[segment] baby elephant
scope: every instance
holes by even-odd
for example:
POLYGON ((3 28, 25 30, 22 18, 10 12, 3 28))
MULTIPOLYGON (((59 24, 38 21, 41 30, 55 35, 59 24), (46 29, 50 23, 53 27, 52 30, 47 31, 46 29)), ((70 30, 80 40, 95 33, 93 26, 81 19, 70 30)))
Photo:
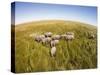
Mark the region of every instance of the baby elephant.
POLYGON ((56 53, 56 47, 55 46, 51 48, 51 56, 54 57, 56 53))

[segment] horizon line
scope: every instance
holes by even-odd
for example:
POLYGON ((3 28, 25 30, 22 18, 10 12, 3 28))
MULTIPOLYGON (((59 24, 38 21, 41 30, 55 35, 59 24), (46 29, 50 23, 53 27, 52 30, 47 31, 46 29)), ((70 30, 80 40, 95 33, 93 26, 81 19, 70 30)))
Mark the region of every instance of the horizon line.
POLYGON ((59 19, 44 19, 42 20, 33 20, 25 22, 12 24, 12 23, 10 24, 17 26, 15 25, 19 25, 29 23, 36 22, 49 21, 64 21, 77 22, 82 23, 94 26, 97 26, 97 23, 96 25, 84 22, 76 20, 71 20, 59 19))

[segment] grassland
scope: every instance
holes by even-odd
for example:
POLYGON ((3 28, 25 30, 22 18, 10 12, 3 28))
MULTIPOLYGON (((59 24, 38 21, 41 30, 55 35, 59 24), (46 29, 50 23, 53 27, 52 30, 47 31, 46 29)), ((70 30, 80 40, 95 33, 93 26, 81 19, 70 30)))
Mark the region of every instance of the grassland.
POLYGON ((97 66, 97 40, 96 36, 97 30, 96 26, 91 25, 83 23, 71 21, 54 20, 51 20, 47 21, 42 21, 26 23, 18 25, 15 26, 15 68, 17 73, 26 72, 33 72, 46 71, 50 71, 67 70, 81 69, 85 69, 96 68, 97 66), (38 34, 42 34, 46 32, 51 32, 55 34, 63 34, 67 32, 67 31, 69 32, 70 31, 75 33, 75 38, 73 41, 69 41, 69 42, 64 40, 60 40, 60 42, 57 46, 56 56, 54 58, 50 56, 49 51, 50 53, 50 46, 48 45, 45 46, 40 43, 38 43, 29 35, 32 34, 36 35, 38 34), (93 35, 94 33, 96 37, 93 39, 88 39, 89 35, 89 32, 93 32, 93 35))

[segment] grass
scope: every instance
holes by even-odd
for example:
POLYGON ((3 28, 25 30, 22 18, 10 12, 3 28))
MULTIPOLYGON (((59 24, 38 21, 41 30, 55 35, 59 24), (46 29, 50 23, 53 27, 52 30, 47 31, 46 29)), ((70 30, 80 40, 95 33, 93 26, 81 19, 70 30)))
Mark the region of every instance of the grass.
POLYGON ((95 68, 97 67, 97 39, 96 37, 93 39, 88 39, 90 31, 91 32, 93 32, 96 36, 97 31, 97 30, 96 26, 94 26, 78 22, 70 21, 64 21, 58 20, 60 21, 55 20, 52 20, 48 21, 43 21, 35 22, 25 23, 20 25, 16 25, 15 28, 15 63, 15 72, 19 73, 26 72, 32 72, 49 71, 66 70, 82 69, 86 69, 95 68), (34 38, 28 36, 31 34, 42 34, 46 32, 51 32, 54 34, 63 34, 67 32, 68 31, 70 31, 75 33, 75 39, 71 41, 60 40, 60 42, 57 46, 56 56, 55 57, 51 57, 50 54, 50 46, 48 45, 45 46, 40 43, 36 43, 38 42, 34 41, 34 38))

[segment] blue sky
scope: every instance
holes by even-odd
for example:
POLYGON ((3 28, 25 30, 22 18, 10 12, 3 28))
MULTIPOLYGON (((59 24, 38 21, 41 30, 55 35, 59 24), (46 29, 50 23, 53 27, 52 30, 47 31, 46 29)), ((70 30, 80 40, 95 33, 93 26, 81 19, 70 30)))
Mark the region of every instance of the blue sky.
POLYGON ((97 25, 97 7, 83 6, 69 5, 49 4, 34 3, 20 2, 16 2, 15 5, 15 24, 18 24, 31 21, 46 20, 58 19, 59 20, 70 20, 82 22, 94 25, 97 25))

